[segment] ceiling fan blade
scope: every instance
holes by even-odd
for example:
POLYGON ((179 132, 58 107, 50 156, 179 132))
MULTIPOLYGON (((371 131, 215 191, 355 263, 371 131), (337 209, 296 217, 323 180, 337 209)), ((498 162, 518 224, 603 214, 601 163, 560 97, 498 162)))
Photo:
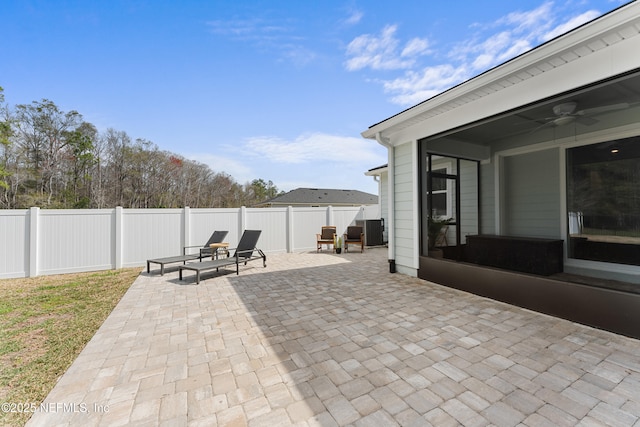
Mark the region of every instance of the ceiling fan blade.
POLYGON ((614 104, 597 107, 585 109, 574 113, 577 116, 587 116, 601 114, 611 111, 614 111, 629 108, 630 105, 627 103, 617 103, 619 104, 614 104))
POLYGON ((539 131, 545 128, 552 127, 556 126, 557 125, 553 122, 555 121, 549 121, 529 131, 529 133, 534 133, 539 131))
POLYGON ((599 121, 591 117, 585 116, 578 116, 580 117, 576 117, 576 121, 577 121, 581 124, 588 126, 594 125, 595 124, 599 122, 599 121))

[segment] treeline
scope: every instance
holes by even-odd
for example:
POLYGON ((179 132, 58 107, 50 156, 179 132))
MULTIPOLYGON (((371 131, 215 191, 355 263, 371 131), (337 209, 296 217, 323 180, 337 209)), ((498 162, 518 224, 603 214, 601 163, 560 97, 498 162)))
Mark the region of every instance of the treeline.
POLYGON ((11 108, 5 103, 3 91, 0 86, 0 209, 18 209, 36 206, 44 208, 108 208, 118 206, 129 208, 212 207, 216 208, 250 206, 278 195, 277 187, 270 181, 259 179, 241 185, 225 172, 213 172, 209 166, 160 149, 152 142, 142 139, 133 140, 125 132, 111 129, 99 133, 94 125, 83 120, 82 115, 76 111, 63 112, 50 100, 35 101, 30 104, 21 104, 11 108))

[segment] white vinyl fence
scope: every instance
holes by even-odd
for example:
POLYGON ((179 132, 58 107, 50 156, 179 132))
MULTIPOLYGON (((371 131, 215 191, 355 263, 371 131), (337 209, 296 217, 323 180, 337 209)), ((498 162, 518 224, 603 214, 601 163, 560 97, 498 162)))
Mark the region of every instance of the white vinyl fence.
POLYGON ((42 210, 36 207, 25 210, 0 210, 0 278, 10 278, 144 266, 147 259, 181 254, 183 246, 203 245, 215 230, 225 230, 229 232, 225 240, 234 248, 245 229, 263 230, 258 245, 265 253, 315 251, 315 240, 323 225, 335 225, 342 234, 356 219, 380 219, 379 206, 358 207, 280 208, 184 209, 128 209, 42 210))

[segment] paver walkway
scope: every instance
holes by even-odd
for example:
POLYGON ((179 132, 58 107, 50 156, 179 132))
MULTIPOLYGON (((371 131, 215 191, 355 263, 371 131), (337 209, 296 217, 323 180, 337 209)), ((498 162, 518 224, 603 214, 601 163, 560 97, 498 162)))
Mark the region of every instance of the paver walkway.
POLYGON ((373 248, 361 253, 334 255, 328 253, 282 254, 269 256, 266 270, 258 261, 242 269, 239 276, 206 274, 198 287, 190 274, 180 283, 175 270, 163 276, 142 274, 45 401, 53 411, 34 414, 28 426, 72 425, 201 426, 423 426, 485 426, 640 425, 640 341, 553 318, 388 271, 385 248, 373 248))

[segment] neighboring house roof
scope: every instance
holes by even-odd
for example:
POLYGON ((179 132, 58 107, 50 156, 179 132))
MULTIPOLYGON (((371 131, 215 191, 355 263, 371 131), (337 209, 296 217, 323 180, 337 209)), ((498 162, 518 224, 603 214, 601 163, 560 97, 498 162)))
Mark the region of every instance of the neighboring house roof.
POLYGON ((356 190, 329 189, 307 188, 299 188, 257 205, 262 207, 271 206, 298 206, 302 205, 307 206, 351 206, 374 205, 378 203, 378 196, 376 195, 356 190))

